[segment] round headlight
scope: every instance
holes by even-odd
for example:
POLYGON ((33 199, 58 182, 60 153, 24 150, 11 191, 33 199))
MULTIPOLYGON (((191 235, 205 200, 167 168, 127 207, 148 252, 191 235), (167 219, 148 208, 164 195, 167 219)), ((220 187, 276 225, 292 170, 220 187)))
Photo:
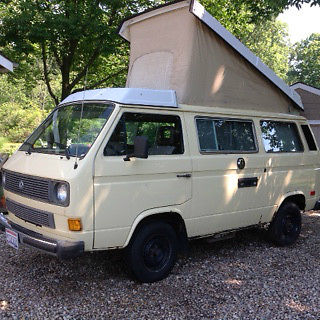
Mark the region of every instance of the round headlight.
POLYGON ((2 172, 2 186, 5 186, 6 176, 5 178, 5 174, 6 173, 2 172))
POLYGON ((61 203, 67 202, 66 201, 68 196, 68 190, 67 185, 63 183, 59 183, 56 189, 56 194, 57 200, 61 203))

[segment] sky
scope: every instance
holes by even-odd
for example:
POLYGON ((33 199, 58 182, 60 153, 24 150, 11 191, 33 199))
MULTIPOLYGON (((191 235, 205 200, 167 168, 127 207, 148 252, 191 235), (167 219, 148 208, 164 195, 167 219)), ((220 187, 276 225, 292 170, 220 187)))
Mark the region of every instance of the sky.
POLYGON ((282 21, 287 23, 289 27, 289 35, 291 43, 296 43, 294 42, 300 41, 308 37, 312 33, 320 33, 320 6, 315 6, 311 7, 305 3, 299 11, 296 7, 291 7, 282 14, 278 16, 278 20, 282 21))

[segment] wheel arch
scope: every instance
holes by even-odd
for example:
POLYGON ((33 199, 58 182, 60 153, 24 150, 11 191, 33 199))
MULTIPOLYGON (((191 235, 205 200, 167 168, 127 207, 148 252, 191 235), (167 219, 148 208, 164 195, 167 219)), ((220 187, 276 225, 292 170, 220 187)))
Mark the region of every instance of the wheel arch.
POLYGON ((142 213, 136 218, 131 227, 130 231, 123 247, 127 247, 131 240, 134 235, 139 229, 144 224, 156 221, 162 221, 167 223, 171 225, 174 229, 178 237, 180 246, 179 247, 180 250, 185 250, 187 246, 187 234, 185 222, 181 215, 181 211, 175 208, 160 208, 148 210, 142 213))
POLYGON ((304 210, 306 206, 306 199, 304 193, 301 191, 296 191, 285 194, 283 197, 282 196, 280 203, 279 201, 278 209, 286 203, 288 202, 292 202, 296 204, 299 208, 300 210, 304 210))

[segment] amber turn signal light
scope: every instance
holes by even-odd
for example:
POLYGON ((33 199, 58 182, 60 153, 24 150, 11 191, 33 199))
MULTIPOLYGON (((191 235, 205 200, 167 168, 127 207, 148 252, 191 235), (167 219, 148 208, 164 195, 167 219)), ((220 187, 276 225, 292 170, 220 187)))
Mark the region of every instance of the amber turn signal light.
POLYGON ((69 218, 68 221, 69 230, 72 231, 81 231, 82 229, 81 219, 79 218, 69 218))

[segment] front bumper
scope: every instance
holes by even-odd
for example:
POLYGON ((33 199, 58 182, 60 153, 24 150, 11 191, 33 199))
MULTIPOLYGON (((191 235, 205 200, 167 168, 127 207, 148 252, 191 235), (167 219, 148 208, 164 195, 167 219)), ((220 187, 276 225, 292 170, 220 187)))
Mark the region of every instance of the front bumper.
POLYGON ((45 237, 41 234, 27 229, 11 222, 0 212, 0 231, 5 231, 5 229, 9 229, 19 234, 19 244, 24 244, 62 259, 71 258, 76 257, 80 255, 84 252, 84 241, 73 241, 57 240, 45 237))

